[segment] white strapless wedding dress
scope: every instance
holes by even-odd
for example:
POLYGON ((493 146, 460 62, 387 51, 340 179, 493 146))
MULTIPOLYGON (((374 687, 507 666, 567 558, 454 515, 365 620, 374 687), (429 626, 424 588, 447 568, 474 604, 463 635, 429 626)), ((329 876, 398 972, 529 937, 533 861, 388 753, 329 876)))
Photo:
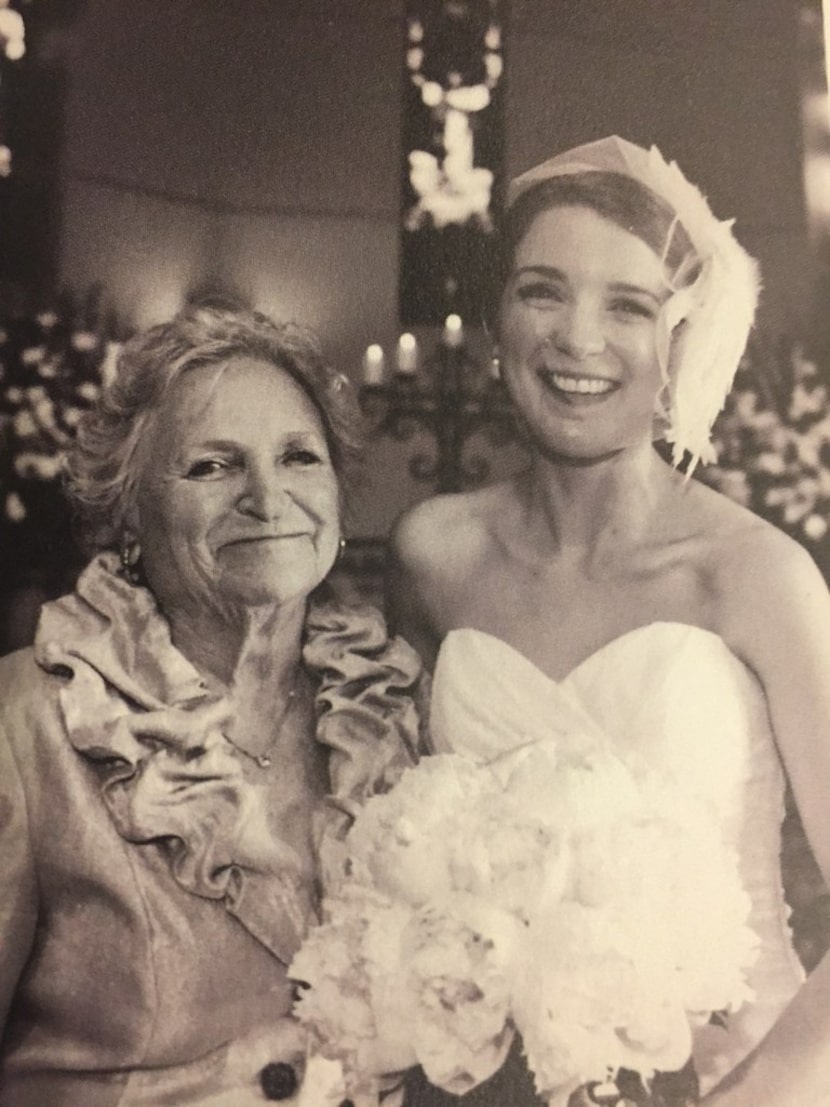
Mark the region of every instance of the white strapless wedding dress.
POLYGON ((737 848, 743 881, 754 905, 749 922, 761 940, 761 953, 747 977, 756 998, 729 1016, 728 1027, 710 1024, 695 1031, 694 1060, 704 1094, 759 1042, 803 981, 803 972, 793 949, 780 874, 780 853, 785 783, 769 721, 764 694, 755 676, 716 634, 685 624, 659 621, 628 632, 591 655, 561 681, 552 680, 509 644, 473 628, 453 630, 442 643, 434 679, 431 724, 435 752, 454 752, 485 763, 534 742, 566 737, 576 727, 600 728, 612 741, 615 751, 634 773, 639 765, 655 766, 708 802, 726 840, 737 848))

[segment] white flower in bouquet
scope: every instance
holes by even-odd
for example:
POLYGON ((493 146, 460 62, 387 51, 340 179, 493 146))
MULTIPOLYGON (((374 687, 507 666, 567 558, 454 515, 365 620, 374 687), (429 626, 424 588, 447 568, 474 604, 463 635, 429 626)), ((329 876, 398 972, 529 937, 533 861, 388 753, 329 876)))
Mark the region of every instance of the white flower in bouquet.
POLYGON ((411 904, 445 904, 453 895, 468 893, 525 919, 540 895, 563 889, 567 867, 567 839, 550 820, 531 810, 525 790, 504 790, 488 767, 476 765, 465 758, 450 754, 430 757, 405 773, 392 793, 372 798, 360 813, 347 839, 352 878, 411 904))
POLYGON ((737 878, 737 856, 726 850, 705 818, 677 820, 651 815, 633 823, 603 829, 585 838, 575 852, 576 892, 578 901, 602 909, 622 910, 636 922, 631 953, 647 992, 658 989, 681 1011, 708 1015, 714 1011, 737 1008, 749 995, 743 974, 756 958, 757 946, 753 932, 745 925, 750 903, 737 878), (700 864, 701 855, 707 858, 706 867, 700 864))
POLYGON ((454 1094, 463 1094, 494 1074, 502 1065, 514 1035, 509 1021, 512 967, 517 941, 518 925, 512 917, 471 898, 461 897, 457 903, 449 903, 447 911, 423 907, 408 925, 404 938, 404 954, 408 968, 408 985, 413 999, 410 1028, 417 1058, 430 1082, 454 1094))
POLYGON ((305 986, 294 1009, 299 1019, 313 1031, 317 1052, 342 1064, 350 1091, 365 1093, 379 1075, 403 1070, 417 1063, 411 1043, 405 991, 400 987, 402 962, 401 945, 403 932, 412 917, 412 910, 366 888, 351 886, 338 896, 326 901, 326 921, 311 931, 289 969, 291 977, 305 986))
POLYGON ((494 910, 467 900, 447 914, 433 908, 413 909, 371 890, 351 885, 325 901, 326 922, 312 930, 290 967, 290 976, 306 985, 295 1007, 296 1016, 312 1031, 317 1053, 342 1064, 347 1091, 359 1095, 371 1094, 381 1077, 421 1063, 432 1082, 453 1092, 467 1091, 500 1068, 513 1037, 508 1024, 510 966, 515 948, 514 920, 494 910))
POLYGON ((517 964, 514 983, 513 1014, 539 1094, 565 1104, 571 1092, 578 1086, 628 1062, 631 1055, 617 1033, 617 1027, 624 1026, 631 1010, 631 999, 637 992, 636 970, 629 952, 630 936, 623 920, 611 912, 573 902, 562 902, 551 911, 536 918, 528 929, 517 964))
POLYGON ((467 811, 479 796, 494 797, 499 791, 497 783, 488 770, 477 766, 461 756, 448 754, 426 758, 416 768, 407 770, 392 792, 370 799, 358 816, 347 840, 353 877, 356 881, 377 888, 414 906, 430 902, 443 902, 453 890, 452 857, 451 845, 455 834, 465 825, 467 811))
POLYGON ((556 900, 563 894, 570 869, 570 848, 567 835, 527 809, 522 797, 504 791, 498 794, 479 797, 467 808, 466 817, 456 828, 452 840, 447 843, 452 884, 456 891, 469 894, 510 913, 518 921, 527 922, 543 899, 556 900))
POLYGON ((559 750, 556 740, 525 746, 513 755, 515 762, 506 780, 505 789, 526 812, 570 833, 582 828, 606 824, 637 811, 640 805, 640 797, 636 782, 629 769, 607 748, 591 748, 569 754, 559 750))
POLYGON ((736 853, 723 843, 712 811, 681 782, 622 761, 588 721, 584 733, 533 743, 480 766, 458 755, 435 755, 406 772, 392 792, 368 801, 346 840, 351 876, 324 904, 327 921, 308 938, 291 971, 312 986, 299 1003, 298 1016, 313 1027, 323 1054, 343 1060, 349 1088, 365 1088, 372 1076, 420 1063, 430 1081, 454 1093, 466 1092, 496 1071, 508 1050, 514 1026, 520 1031, 538 1091, 558 1106, 578 1086, 625 1066, 647 1079, 657 1070, 681 1070, 691 1053, 692 1028, 716 1011, 736 1009, 749 995, 743 974, 757 954, 756 939, 746 924, 750 903, 741 886, 736 853))
POLYGON ((692 1026, 715 1011, 738 1008, 750 994, 743 975, 757 954, 757 940, 746 924, 750 903, 741 885, 735 852, 726 848, 708 806, 661 774, 634 773, 606 750, 556 765, 542 745, 507 782, 516 797, 550 796, 551 817, 571 827, 571 876, 563 896, 541 900, 519 951, 513 1011, 540 1094, 564 1104, 573 1088, 624 1066, 648 1078, 656 1071, 681 1069, 690 1056, 692 1026))

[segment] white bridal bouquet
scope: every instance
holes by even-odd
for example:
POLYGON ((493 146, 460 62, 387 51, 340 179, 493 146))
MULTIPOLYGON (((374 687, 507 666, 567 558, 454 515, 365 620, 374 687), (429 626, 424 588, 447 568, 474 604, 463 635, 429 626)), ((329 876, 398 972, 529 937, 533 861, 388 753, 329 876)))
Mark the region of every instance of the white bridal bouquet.
POLYGON ((692 1027, 714 1014, 738 1008, 750 995, 744 975, 757 953, 757 939, 747 924, 749 902, 739 879, 736 856, 722 841, 707 806, 661 774, 631 771, 612 751, 587 744, 567 749, 553 742, 534 743, 484 766, 454 754, 432 756, 406 772, 392 792, 369 800, 348 836, 349 875, 323 902, 323 923, 311 932, 292 964, 291 976, 303 984, 296 1014, 310 1030, 316 1053, 341 1064, 346 1091, 358 1103, 377 1095, 379 1077, 420 1064, 431 1082, 454 1094, 466 1092, 499 1069, 518 1030, 537 1090, 552 1106, 564 1105, 576 1087, 628 1068, 648 1077, 682 1068, 690 1056, 692 1027))

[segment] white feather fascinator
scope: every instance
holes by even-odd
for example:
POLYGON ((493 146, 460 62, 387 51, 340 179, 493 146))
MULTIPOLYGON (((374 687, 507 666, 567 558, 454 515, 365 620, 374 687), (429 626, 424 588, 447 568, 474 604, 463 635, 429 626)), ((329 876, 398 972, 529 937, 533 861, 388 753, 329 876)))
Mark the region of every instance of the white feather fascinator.
MULTIPOLYGON (((623 174, 642 183, 666 203, 688 235, 694 250, 666 280, 673 293, 663 305, 658 319, 657 352, 669 403, 663 413, 669 425, 664 435, 672 444, 673 464, 679 464, 687 452, 690 456, 689 473, 700 460, 705 463, 716 460, 710 430, 726 399, 752 327, 760 289, 758 265, 745 251, 732 234, 732 221, 717 220, 702 193, 685 178, 675 162, 668 163, 654 145, 648 151, 614 135, 560 154, 512 180, 507 193, 508 208, 526 189, 548 178, 593 171, 623 174)), ((672 223, 662 255, 667 258, 676 226, 672 223)))

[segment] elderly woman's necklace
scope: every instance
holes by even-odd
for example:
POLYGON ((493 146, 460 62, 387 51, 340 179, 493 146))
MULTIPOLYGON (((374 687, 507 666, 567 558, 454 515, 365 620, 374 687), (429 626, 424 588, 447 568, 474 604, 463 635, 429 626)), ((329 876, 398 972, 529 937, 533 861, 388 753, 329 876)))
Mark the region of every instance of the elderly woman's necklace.
POLYGON ((227 734, 228 741, 240 752, 255 763, 259 768, 264 769, 270 768, 275 747, 281 736, 283 728, 297 699, 303 668, 302 664, 298 664, 295 669, 289 689, 286 694, 282 708, 271 726, 273 736, 264 749, 258 752, 248 748, 227 734))

